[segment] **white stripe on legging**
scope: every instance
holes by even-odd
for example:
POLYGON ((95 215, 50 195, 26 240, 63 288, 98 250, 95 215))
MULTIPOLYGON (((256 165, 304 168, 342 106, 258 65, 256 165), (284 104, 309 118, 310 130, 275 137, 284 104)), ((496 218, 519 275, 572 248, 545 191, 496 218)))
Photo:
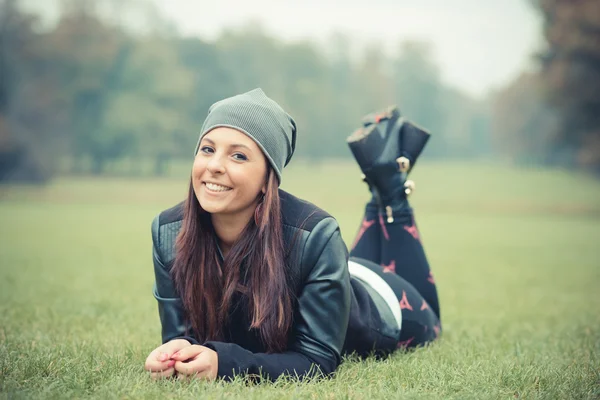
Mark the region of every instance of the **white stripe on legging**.
POLYGON ((367 267, 353 261, 348 261, 348 266, 350 275, 360 280, 371 287, 379 293, 386 302, 395 318, 399 329, 401 329, 402 321, 402 316, 399 301, 390 286, 378 275, 367 267))

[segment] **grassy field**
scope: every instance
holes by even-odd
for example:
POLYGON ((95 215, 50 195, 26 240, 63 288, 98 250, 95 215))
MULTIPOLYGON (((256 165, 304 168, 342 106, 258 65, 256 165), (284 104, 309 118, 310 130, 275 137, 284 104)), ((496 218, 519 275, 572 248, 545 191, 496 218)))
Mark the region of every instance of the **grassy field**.
MULTIPOLYGON (((43 189, 24 186, 0 187, 0 398, 240 398, 249 399, 312 398, 425 398, 600 398, 600 181, 559 171, 512 169, 489 164, 436 164, 421 162, 413 174, 418 187, 412 202, 438 286, 445 332, 437 344, 409 353, 398 353, 383 361, 345 361, 335 379, 302 383, 283 379, 273 384, 258 385, 168 381, 152 382, 142 368, 148 353, 160 343, 160 329, 155 301, 151 294, 152 280, 150 225, 153 215, 181 199, 188 185, 185 173, 166 179, 133 180, 101 178, 62 179, 43 189)), ((308 167, 300 161, 284 175, 283 188, 316 203, 337 217, 347 244, 352 242, 367 194, 355 165, 343 163, 308 167)))

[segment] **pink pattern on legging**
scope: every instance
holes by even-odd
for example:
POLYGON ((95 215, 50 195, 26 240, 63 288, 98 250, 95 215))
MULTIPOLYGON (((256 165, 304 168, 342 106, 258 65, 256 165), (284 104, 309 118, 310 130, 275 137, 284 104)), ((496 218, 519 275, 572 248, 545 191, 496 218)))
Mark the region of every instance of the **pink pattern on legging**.
POLYGON ((407 348, 411 342, 416 338, 414 336, 404 341, 399 341, 397 345, 397 348, 407 348))
POLYGON ((392 260, 389 265, 382 265, 384 274, 385 273, 395 273, 396 268, 395 261, 396 260, 392 260))
POLYGON ((408 309, 412 311, 413 311, 413 309, 407 299, 406 293, 403 289, 402 295, 402 299, 400 301, 400 308, 403 309, 408 309))
POLYGON ((385 226, 384 220, 383 219, 383 215, 379 214, 379 220, 381 227, 383 235, 385 238, 385 239, 389 241, 389 235, 385 226))
POLYGON ((370 228, 375 222, 375 220, 367 221, 365 217, 362 223, 359 231, 352 246, 352 248, 354 248, 369 227, 370 228))
POLYGON ((435 285, 435 281, 433 276, 431 272, 432 271, 430 271, 427 279, 430 283, 435 285))
POLYGON ((406 231, 413 236, 414 239, 420 242, 420 236, 413 216, 412 221, 412 225, 410 226, 405 226, 403 227, 405 231, 406 231))
POLYGON ((422 311, 428 309, 429 307, 426 301, 423 298, 423 302, 422 305, 420 309, 422 311))

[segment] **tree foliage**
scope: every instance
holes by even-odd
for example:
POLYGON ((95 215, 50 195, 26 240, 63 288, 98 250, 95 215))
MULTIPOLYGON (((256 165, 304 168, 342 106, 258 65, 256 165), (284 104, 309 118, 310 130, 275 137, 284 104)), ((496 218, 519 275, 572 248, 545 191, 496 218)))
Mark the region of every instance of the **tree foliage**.
POLYGON ((295 117, 299 130, 297 156, 316 162, 325 158, 350 156, 343 140, 359 125, 363 114, 396 103, 406 116, 433 133, 425 157, 479 157, 501 152, 520 162, 549 162, 557 157, 567 162, 600 165, 599 114, 599 61, 597 1, 533 0, 547 19, 548 50, 543 54, 540 74, 525 74, 493 96, 492 101, 474 99, 443 82, 429 43, 409 41, 398 44, 396 55, 386 54, 376 42, 357 54, 351 50, 350 40, 338 33, 325 48, 308 41, 284 42, 266 32, 256 22, 224 33, 212 41, 180 35, 144 0, 66 0, 58 23, 44 32, 38 29, 35 16, 20 11, 17 0, 4 0, 0 18, 0 180, 14 179, 44 181, 58 171, 100 174, 116 163, 129 164, 128 173, 139 173, 140 160, 153 162, 153 173, 163 174, 173 158, 190 158, 208 108, 214 101, 260 86, 295 117), (125 26, 119 12, 134 7, 146 10, 152 29, 136 31, 125 26))
POLYGON ((600 2, 596 0, 536 0, 535 4, 543 14, 545 23, 544 31, 547 47, 540 57, 542 66, 541 77, 546 97, 550 105, 557 111, 559 118, 559 125, 553 137, 553 146, 564 150, 563 163, 584 165, 600 172, 600 2))

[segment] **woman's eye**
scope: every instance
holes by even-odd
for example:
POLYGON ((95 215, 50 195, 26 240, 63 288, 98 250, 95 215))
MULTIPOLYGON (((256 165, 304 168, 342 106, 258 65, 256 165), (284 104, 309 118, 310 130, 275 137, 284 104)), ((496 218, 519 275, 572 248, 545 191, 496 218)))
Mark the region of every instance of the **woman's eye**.
POLYGON ((214 149, 212 147, 208 146, 203 146, 202 148, 201 146, 201 151, 206 154, 210 154, 214 152, 214 149))
POLYGON ((244 154, 240 153, 236 153, 232 155, 235 160, 242 161, 246 161, 248 159, 244 154))

